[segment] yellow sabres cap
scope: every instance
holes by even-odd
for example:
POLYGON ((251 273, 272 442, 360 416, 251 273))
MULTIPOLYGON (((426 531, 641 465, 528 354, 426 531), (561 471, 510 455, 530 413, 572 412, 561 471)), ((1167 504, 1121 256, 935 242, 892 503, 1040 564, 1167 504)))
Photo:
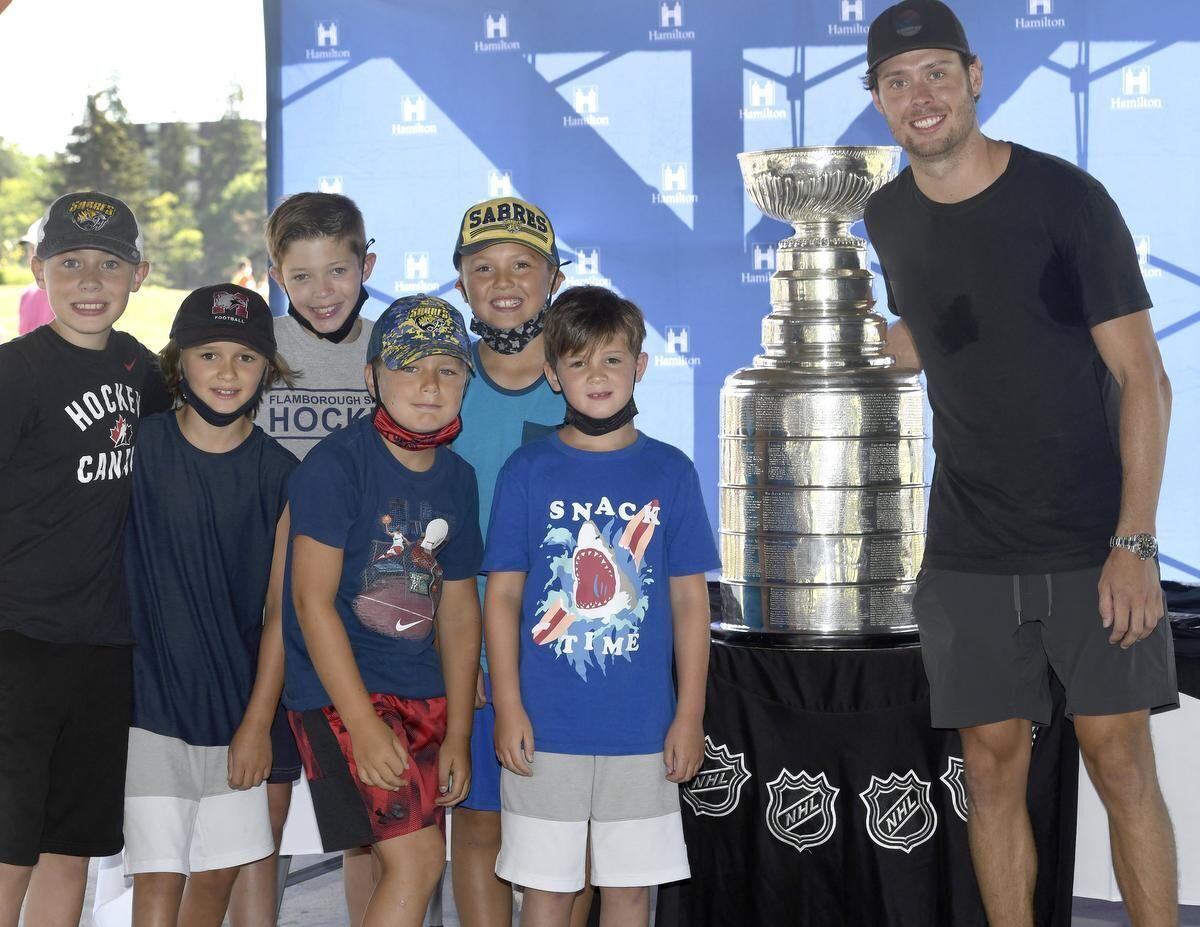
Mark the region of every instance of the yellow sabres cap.
POLYGON ((455 269, 459 268, 462 256, 474 253, 501 242, 514 242, 527 246, 543 256, 557 267, 560 263, 553 227, 546 213, 535 205, 514 197, 502 197, 482 202, 469 208, 463 216, 453 258, 455 269))

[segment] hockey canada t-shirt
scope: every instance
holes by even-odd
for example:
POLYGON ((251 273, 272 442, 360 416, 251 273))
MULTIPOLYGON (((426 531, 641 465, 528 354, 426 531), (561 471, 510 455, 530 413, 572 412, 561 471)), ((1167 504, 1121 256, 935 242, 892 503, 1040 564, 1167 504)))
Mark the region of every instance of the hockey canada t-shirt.
POLYGON ((103 351, 81 348, 66 341, 49 325, 0 346, 0 545, 0 628, 45 641, 97 644, 127 644, 131 638, 122 580, 123 533, 130 492, 130 477, 140 417, 171 406, 153 355, 128 333, 112 332, 103 351))

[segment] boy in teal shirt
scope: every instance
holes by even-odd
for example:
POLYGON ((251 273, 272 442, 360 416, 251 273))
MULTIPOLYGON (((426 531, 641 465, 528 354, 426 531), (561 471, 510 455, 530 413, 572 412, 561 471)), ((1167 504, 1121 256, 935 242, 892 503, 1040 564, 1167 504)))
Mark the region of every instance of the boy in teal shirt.
MULTIPOLYGON (((478 376, 462 402, 463 433, 454 442, 454 451, 473 465, 478 479, 481 529, 486 536, 496 476, 513 450, 552 431, 564 421, 565 403, 545 379, 542 329, 545 310, 564 280, 552 222, 541 208, 514 197, 502 197, 471 206, 462 217, 453 260, 460 275, 456 286, 474 315, 469 327, 480 338, 473 343, 474 366, 478 376)), ((511 922, 511 888, 494 875, 500 840, 500 770, 493 743, 494 718, 485 653, 481 660, 471 744, 473 773, 470 794, 453 812, 452 861, 456 903, 465 927, 511 922)), ((578 923, 585 923, 591 894, 587 890, 575 904, 578 923)), ((485 582, 481 575, 478 586, 482 602, 485 582)))

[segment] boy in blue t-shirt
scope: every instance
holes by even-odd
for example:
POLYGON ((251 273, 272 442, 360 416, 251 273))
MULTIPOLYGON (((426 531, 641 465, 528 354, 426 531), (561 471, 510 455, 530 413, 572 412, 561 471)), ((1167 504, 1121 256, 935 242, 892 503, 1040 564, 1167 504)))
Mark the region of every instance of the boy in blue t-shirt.
POLYGON ((566 423, 557 433, 515 451, 497 481, 483 566, 488 574, 485 619, 496 719, 495 745, 502 764, 502 844, 496 874, 526 887, 525 912, 535 923, 567 925, 574 893, 582 886, 585 856, 590 838, 591 880, 602 892, 605 916, 620 924, 647 924, 649 886, 689 877, 677 786, 693 777, 703 757, 702 721, 709 640, 708 596, 704 573, 719 565, 695 469, 683 452, 636 432, 633 389, 646 367, 644 319, 636 306, 602 287, 577 287, 560 294, 546 315, 546 375, 567 399, 566 423), (678 702, 671 678, 673 657, 678 679, 678 702))
POLYGON ((480 621, 475 579, 482 557, 474 470, 445 445, 459 432, 461 399, 472 370, 470 346, 460 313, 440 299, 421 295, 396 300, 375 323, 367 347, 366 385, 376 404, 375 412, 330 435, 309 453, 288 484, 293 538, 285 578, 286 706, 308 780, 325 851, 370 845, 380 874, 362 923, 419 926, 444 864, 444 812, 469 790, 472 698, 479 657, 480 621))
POLYGON ((178 408, 142 421, 123 561, 133 626, 133 701, 125 792, 125 873, 134 877, 134 923, 221 922, 240 866, 271 855, 274 848, 265 783, 273 764, 270 731, 283 682, 280 607, 288 529, 286 486, 297 459, 253 424, 254 413, 272 382, 293 380, 292 370, 277 353, 270 308, 258 293, 229 283, 197 289, 183 300, 160 358, 164 376, 178 408))

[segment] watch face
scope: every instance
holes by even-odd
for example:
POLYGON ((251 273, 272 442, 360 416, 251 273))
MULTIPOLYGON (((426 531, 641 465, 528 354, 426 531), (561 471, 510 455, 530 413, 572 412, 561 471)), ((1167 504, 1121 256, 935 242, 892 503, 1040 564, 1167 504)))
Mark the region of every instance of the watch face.
POLYGON ((1135 544, 1134 551, 1140 559, 1145 560, 1152 558, 1157 554, 1157 542, 1153 535, 1141 534, 1135 537, 1135 544))

